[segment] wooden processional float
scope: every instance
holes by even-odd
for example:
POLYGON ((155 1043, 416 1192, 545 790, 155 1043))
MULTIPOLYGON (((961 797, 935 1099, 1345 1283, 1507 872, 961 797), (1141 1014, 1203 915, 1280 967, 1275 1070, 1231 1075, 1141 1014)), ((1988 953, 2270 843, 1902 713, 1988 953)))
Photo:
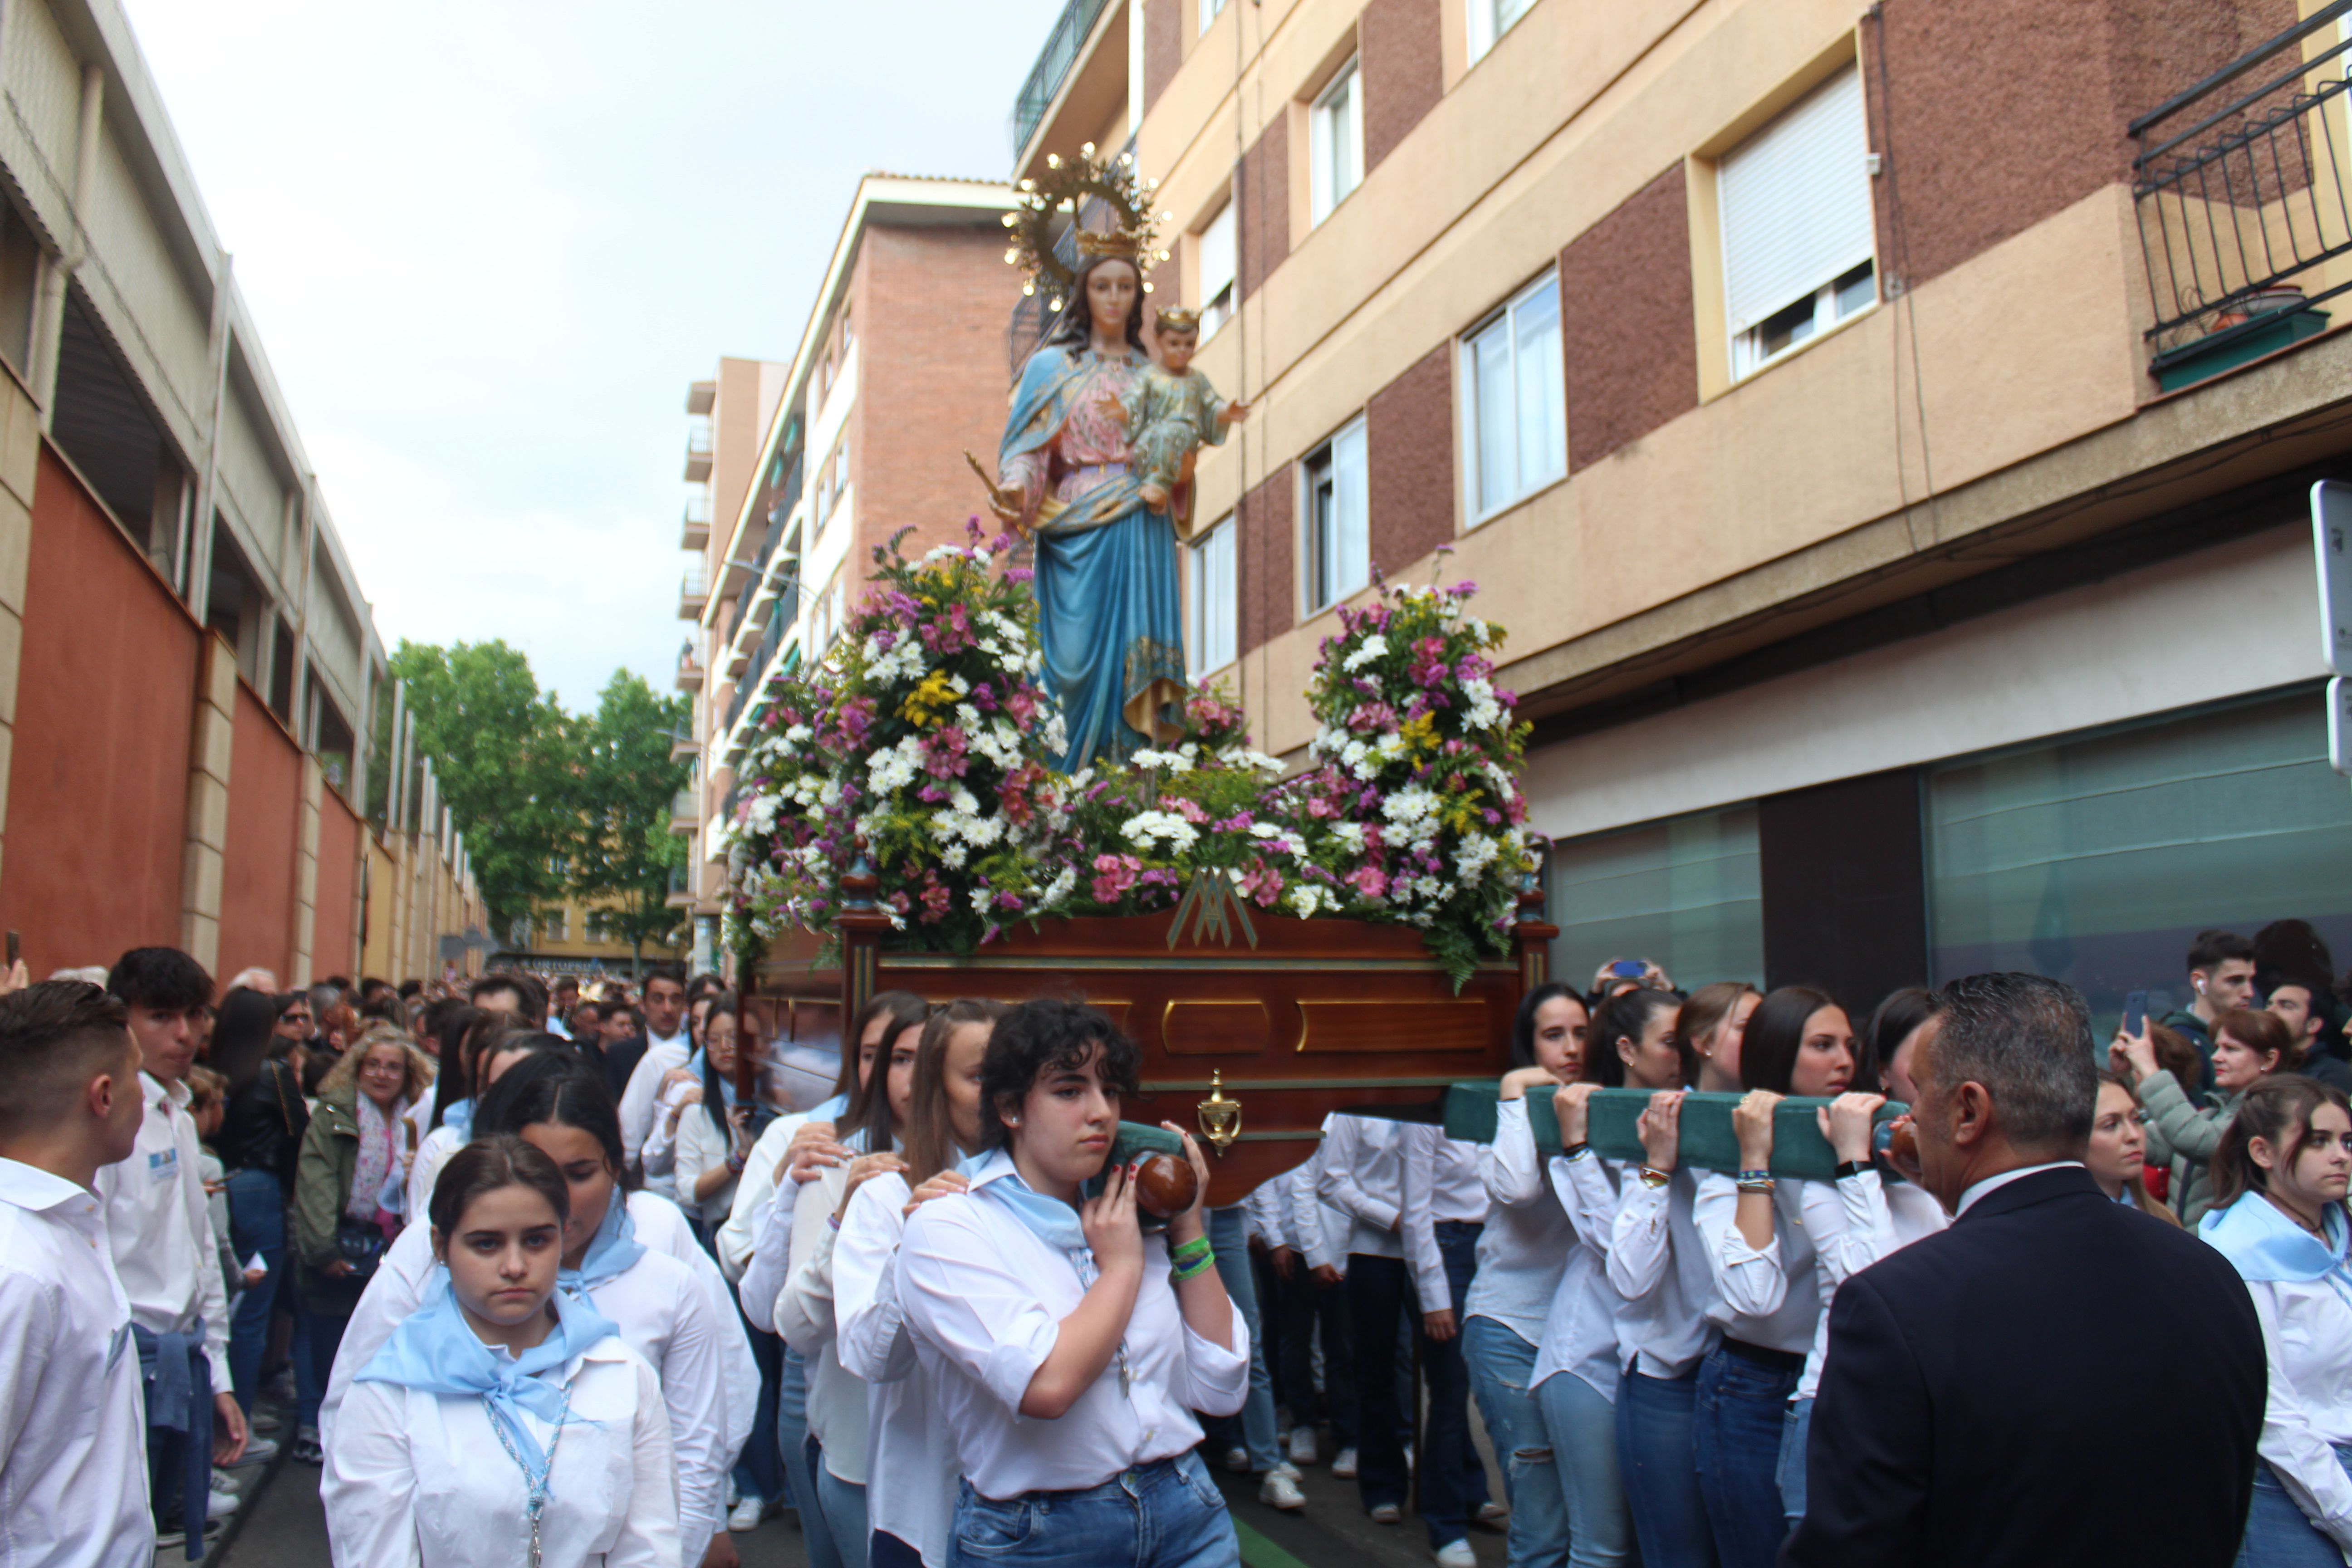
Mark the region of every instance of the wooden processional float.
POLYGON ((1329 918, 1304 920, 1229 905, 1222 920, 1189 901, 1168 912, 1118 918, 1047 919, 1010 928, 973 955, 910 951, 894 944, 890 920, 875 905, 876 879, 861 867, 843 880, 839 969, 812 968, 815 937, 777 942, 744 1004, 769 1048, 840 1049, 844 1025, 875 994, 901 989, 938 1003, 972 996, 1013 1003, 1047 996, 1083 1001, 1105 1013, 1142 1049, 1141 1095, 1121 1105, 1126 1122, 1196 1129, 1211 1164, 1210 1204, 1224 1206, 1313 1156, 1327 1115, 1344 1110, 1435 1122, 1452 1085, 1492 1085, 1509 1067, 1512 1021, 1524 991, 1545 982, 1553 926, 1543 922, 1544 889, 1532 876, 1520 892, 1509 957, 1481 963, 1458 991, 1412 927, 1329 918))

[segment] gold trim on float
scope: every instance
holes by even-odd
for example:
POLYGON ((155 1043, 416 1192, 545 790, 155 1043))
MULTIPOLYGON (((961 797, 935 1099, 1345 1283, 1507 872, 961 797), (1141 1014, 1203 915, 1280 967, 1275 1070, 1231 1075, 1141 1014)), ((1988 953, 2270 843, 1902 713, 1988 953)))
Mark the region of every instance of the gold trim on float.
MULTIPOLYGON (((883 966, 887 969, 1034 970, 1057 971, 1109 969, 1144 972, 1201 970, 1212 971, 1430 973, 1444 972, 1436 962, 1399 959, 1265 959, 1240 955, 1202 957, 1052 957, 1013 955, 985 958, 940 953, 886 954, 883 966)), ((1475 973, 1517 976, 1517 965, 1507 962, 1488 961, 1477 964, 1475 973)))
POLYGON ((1214 1055, 1261 1056, 1265 1047, 1238 1048, 1231 1051, 1177 1050, 1171 1040, 1170 1023, 1179 1006, 1232 1006, 1257 1008, 1265 1023, 1267 1045, 1273 1044, 1274 1031, 1270 1009, 1262 998, 1172 997, 1164 1005, 1160 1024, 1161 1047, 1170 1054, 1179 1056, 1214 1055))
MULTIPOLYGON (((1448 1088, 1465 1079, 1462 1073, 1373 1079, 1247 1079, 1230 1087, 1237 1090, 1274 1091, 1381 1089, 1387 1089, 1448 1088)), ((1209 1080, 1146 1080, 1139 1085, 1139 1094, 1206 1092, 1213 1088, 1209 1080)))

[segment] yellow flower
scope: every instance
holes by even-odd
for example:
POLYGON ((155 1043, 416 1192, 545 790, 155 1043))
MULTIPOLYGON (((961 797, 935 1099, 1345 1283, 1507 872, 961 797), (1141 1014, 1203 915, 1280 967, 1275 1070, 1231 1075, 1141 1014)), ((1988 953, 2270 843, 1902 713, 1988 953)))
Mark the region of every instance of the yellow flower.
POLYGON ((940 713, 953 708, 957 698, 944 668, 932 671, 904 701, 899 711, 901 717, 919 727, 928 728, 938 722, 940 713))
POLYGON ((1433 753, 1440 749, 1441 742, 1436 731, 1435 721, 1432 713, 1424 713, 1402 725, 1400 733, 1409 749, 1415 752, 1426 751, 1433 753))

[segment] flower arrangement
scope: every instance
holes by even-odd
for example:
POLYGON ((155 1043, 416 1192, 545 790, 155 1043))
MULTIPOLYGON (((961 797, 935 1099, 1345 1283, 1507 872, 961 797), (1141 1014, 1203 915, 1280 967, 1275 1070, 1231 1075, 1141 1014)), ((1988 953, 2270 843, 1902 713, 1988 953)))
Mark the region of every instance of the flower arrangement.
POLYGON ((828 932, 860 837, 893 926, 924 948, 970 952, 1013 921, 1051 915, 1136 915, 1199 903, 1213 926, 1229 905, 1303 918, 1333 915, 1413 924, 1459 984, 1484 955, 1502 952, 1519 875, 1528 863, 1515 773, 1526 736, 1490 679, 1502 630, 1466 614, 1470 584, 1415 589, 1381 584, 1374 604, 1340 612, 1341 632, 1324 643, 1308 700, 1323 727, 1300 773, 1252 748, 1242 710, 1221 690, 1192 694, 1178 741, 1135 753, 1125 767, 1060 775, 1046 765, 1065 746, 1062 721, 1043 687, 1026 574, 1006 563, 1013 537, 984 538, 975 519, 966 540, 908 563, 892 542, 876 552, 875 581, 826 669, 782 682, 740 773, 744 783, 730 840, 730 946, 750 958, 787 928, 828 932))

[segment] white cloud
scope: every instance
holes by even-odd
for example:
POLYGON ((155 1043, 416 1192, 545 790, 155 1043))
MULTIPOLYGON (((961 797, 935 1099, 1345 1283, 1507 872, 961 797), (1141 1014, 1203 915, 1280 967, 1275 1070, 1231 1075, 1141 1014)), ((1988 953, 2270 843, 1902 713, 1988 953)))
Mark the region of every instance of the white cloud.
POLYGON ((994 176, 1009 164, 1008 110, 1059 5, 1055 0, 910 0, 848 7, 800 1, 433 0, 390 9, 292 0, 124 0, 385 640, 512 640, 572 707, 587 704, 619 662, 666 686, 685 626, 675 617, 684 391, 722 355, 789 356, 859 174, 868 168, 994 176))

